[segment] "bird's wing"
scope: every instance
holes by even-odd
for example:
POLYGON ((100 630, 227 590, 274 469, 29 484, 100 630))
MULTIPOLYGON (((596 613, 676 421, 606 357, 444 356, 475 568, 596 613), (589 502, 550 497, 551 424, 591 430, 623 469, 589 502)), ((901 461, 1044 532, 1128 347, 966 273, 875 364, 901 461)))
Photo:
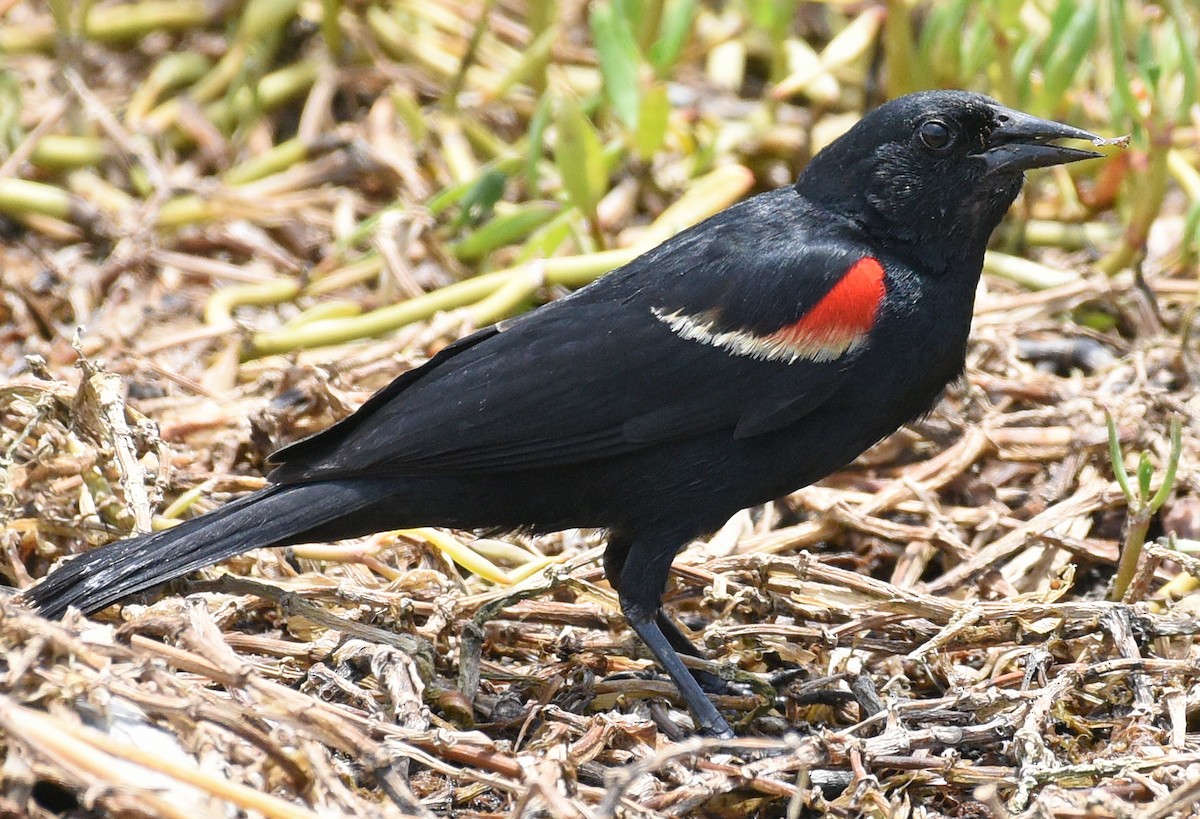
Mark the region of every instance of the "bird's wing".
POLYGON ((883 266, 845 242, 804 242, 804 223, 779 203, 780 195, 767 194, 689 231, 572 296, 464 338, 383 389, 347 420, 275 454, 273 480, 289 482, 372 471, 381 474, 531 469, 602 458, 725 429, 738 438, 757 435, 795 423, 840 385, 849 363, 865 345, 885 288, 883 266))

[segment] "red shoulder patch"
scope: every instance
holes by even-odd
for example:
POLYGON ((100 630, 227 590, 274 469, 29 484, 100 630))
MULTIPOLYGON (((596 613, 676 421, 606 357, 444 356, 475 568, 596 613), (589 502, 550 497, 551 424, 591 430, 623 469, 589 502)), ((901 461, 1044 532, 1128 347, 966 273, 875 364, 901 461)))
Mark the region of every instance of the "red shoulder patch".
POLYGON ((799 357, 820 361, 833 360, 860 342, 873 326, 880 305, 886 293, 884 281, 884 268, 876 258, 868 256, 856 261, 830 291, 799 320, 776 331, 766 338, 789 348, 799 357))
POLYGON ((799 320, 767 335, 760 335, 744 330, 717 330, 710 316, 687 314, 679 310, 670 314, 654 308, 653 314, 677 335, 688 340, 725 349, 735 355, 788 363, 803 360, 818 362, 832 361, 861 345, 874 324, 879 307, 886 293, 884 268, 878 260, 868 256, 856 261, 835 285, 799 320))

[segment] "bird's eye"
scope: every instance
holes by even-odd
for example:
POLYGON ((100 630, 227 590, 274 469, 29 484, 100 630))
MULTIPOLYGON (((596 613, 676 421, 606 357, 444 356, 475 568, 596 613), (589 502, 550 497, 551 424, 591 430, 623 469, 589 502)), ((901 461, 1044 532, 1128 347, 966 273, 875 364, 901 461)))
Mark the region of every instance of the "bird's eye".
POLYGON ((943 151, 951 146, 954 141, 954 133, 946 123, 940 120, 932 119, 921 123, 917 130, 917 134, 922 144, 927 148, 934 151, 943 151))

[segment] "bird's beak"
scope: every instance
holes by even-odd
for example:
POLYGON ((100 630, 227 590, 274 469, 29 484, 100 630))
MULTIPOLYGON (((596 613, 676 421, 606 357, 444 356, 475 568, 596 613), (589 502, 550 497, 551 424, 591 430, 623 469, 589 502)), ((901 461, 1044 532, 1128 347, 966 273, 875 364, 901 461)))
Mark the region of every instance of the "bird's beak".
POLYGON ((987 147, 980 155, 985 161, 988 173, 1019 173, 1031 169, 1068 163, 1103 156, 1098 152, 1051 144, 1053 140, 1064 139, 1087 140, 1096 145, 1109 144, 1108 140, 1078 128, 1049 120, 1041 119, 1019 111, 997 105, 993 106, 996 126, 988 136, 987 147))

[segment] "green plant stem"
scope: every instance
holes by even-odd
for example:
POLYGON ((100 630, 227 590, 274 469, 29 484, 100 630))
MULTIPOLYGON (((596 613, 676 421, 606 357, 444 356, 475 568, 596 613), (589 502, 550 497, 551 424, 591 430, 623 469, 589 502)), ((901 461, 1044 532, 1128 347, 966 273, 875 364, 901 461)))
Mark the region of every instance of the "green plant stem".
POLYGON ((917 56, 916 39, 911 20, 912 10, 906 0, 887 0, 887 14, 884 25, 884 47, 887 64, 887 97, 893 99, 917 89, 926 87, 917 56))
POLYGON ((1144 452, 1139 463, 1137 490, 1132 486, 1125 468, 1115 422, 1111 416, 1106 416, 1110 453, 1114 475, 1129 505, 1117 572, 1109 599, 1115 602, 1137 602, 1125 599, 1136 576, 1144 549, 1146 535, 1151 521, 1169 497, 1174 485, 1182 452, 1182 423, 1178 417, 1172 419, 1170 429, 1170 448, 1164 468, 1164 475, 1158 491, 1151 496, 1149 492, 1150 477, 1148 456, 1144 452))
MULTIPOLYGON (((356 317, 311 322, 291 331, 283 330, 256 334, 251 341, 247 358, 288 352, 295 349, 317 347, 377 336, 414 322, 429 318, 439 312, 468 306, 487 298, 516 279, 528 282, 526 266, 474 277, 406 301, 384 307, 356 317)), ((579 256, 549 259, 539 262, 547 283, 573 288, 581 286, 607 271, 626 263, 640 253, 642 249, 621 249, 579 256)), ((483 312, 494 319, 496 302, 491 302, 483 312)), ((509 299, 518 286, 514 284, 513 289, 505 289, 503 299, 509 299)))
POLYGON ((66 191, 54 186, 17 178, 0 179, 0 212, 17 216, 32 214, 39 214, 63 220, 70 219, 73 208, 73 197, 66 191))
POLYGON ((340 62, 344 52, 343 36, 338 17, 342 7, 342 0, 322 0, 321 29, 325 45, 334 63, 340 62))
POLYGON ((105 158, 106 150, 105 144, 101 139, 94 137, 49 134, 40 138, 29 159, 35 164, 43 168, 62 169, 95 166, 105 158))
POLYGON ((1149 505, 1151 513, 1157 512, 1167 500, 1174 485, 1178 466, 1182 453, 1182 424, 1179 417, 1172 418, 1170 430, 1170 450, 1166 464, 1163 480, 1158 490, 1150 500, 1149 505))
POLYGON ((482 6, 478 11, 471 37, 461 58, 457 69, 452 77, 446 92, 442 95, 442 100, 447 110, 452 112, 458 109, 458 99, 464 85, 468 71, 475 60, 478 49, 483 36, 487 30, 494 0, 484 0, 482 6))
POLYGON ((1147 128, 1149 143, 1149 166, 1144 174, 1140 175, 1131 199, 1134 205, 1122 242, 1098 263, 1097 267, 1107 275, 1112 276, 1129 267, 1144 251, 1151 227, 1160 212, 1166 195, 1170 173, 1169 162, 1169 153, 1171 145, 1171 126, 1160 123, 1148 123, 1147 128))
POLYGON ((1010 280, 1033 290, 1044 290, 1064 285, 1078 280, 1078 275, 1072 272, 1055 269, 1031 260, 994 251, 988 251, 985 257, 984 268, 988 273, 1010 280))
MULTIPOLYGON (((131 40, 153 32, 164 32, 203 28, 209 20, 210 13, 206 3, 183 0, 153 0, 149 2, 123 4, 89 9, 83 23, 82 36, 93 42, 110 43, 131 40)), ((21 26, 11 26, 0 29, 0 52, 9 55, 49 50, 54 46, 57 35, 57 27, 52 19, 46 18, 21 26)))
POLYGON ((1117 571, 1110 598, 1114 602, 1124 601, 1125 596, 1134 578, 1143 553, 1145 540, 1152 515, 1147 508, 1136 511, 1131 511, 1125 525, 1125 531, 1117 571))
POLYGON ((260 284, 237 285, 223 288, 217 291, 208 299, 205 309, 205 322, 209 324, 222 324, 232 321, 232 312, 236 307, 244 305, 269 305, 283 302, 295 297, 300 292, 300 285, 298 281, 283 278, 260 284))

